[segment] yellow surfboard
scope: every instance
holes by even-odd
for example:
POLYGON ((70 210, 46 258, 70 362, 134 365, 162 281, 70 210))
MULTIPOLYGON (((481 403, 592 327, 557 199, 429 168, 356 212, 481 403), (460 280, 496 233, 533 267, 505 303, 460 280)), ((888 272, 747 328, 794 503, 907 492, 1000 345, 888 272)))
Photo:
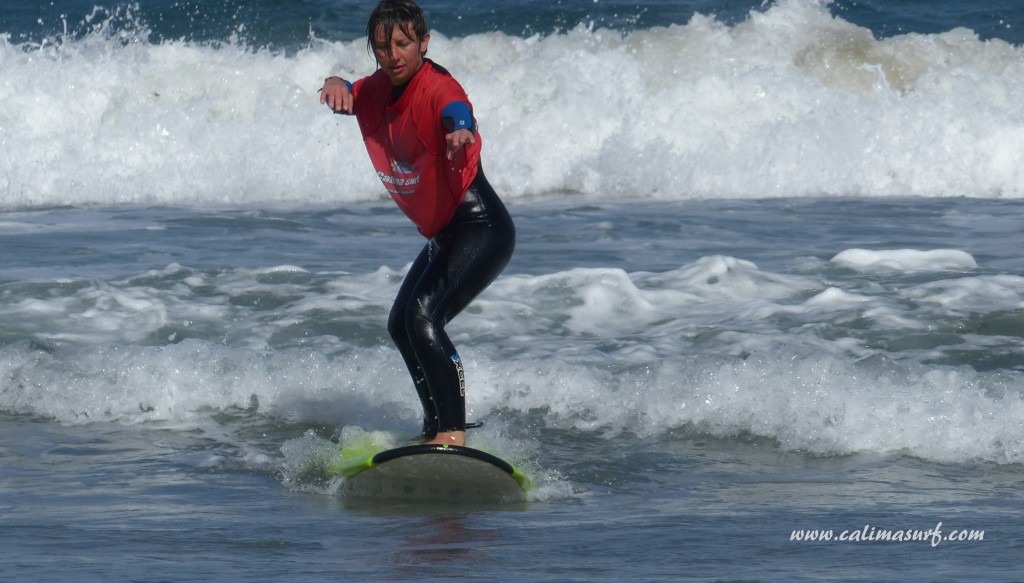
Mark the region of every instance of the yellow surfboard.
POLYGON ((372 446, 341 449, 338 461, 327 468, 328 477, 344 477, 343 493, 350 498, 420 502, 467 503, 523 502, 532 485, 528 476, 513 465, 490 453, 468 447, 458 446, 418 444, 372 452, 372 446))

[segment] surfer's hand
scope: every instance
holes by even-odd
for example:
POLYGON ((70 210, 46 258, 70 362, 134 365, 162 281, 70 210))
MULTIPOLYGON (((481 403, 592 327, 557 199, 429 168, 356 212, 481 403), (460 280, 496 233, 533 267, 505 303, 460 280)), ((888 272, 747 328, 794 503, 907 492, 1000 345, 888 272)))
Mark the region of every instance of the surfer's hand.
POLYGON ((353 96, 346 83, 340 78, 335 76, 326 79, 323 86, 320 91, 320 103, 325 104, 336 113, 342 113, 353 114, 353 96))
POLYGON ((452 160, 455 154, 467 143, 475 143, 475 139, 472 132, 467 129, 459 129, 445 136, 447 143, 447 159, 452 160))

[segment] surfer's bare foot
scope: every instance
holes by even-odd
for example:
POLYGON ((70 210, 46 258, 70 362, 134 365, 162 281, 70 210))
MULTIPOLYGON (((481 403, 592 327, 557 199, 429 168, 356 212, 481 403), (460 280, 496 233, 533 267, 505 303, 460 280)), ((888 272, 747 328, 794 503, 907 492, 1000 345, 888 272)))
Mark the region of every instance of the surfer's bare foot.
POLYGON ((440 432, 432 439, 426 442, 428 444, 465 446, 465 431, 453 431, 451 432, 440 432))

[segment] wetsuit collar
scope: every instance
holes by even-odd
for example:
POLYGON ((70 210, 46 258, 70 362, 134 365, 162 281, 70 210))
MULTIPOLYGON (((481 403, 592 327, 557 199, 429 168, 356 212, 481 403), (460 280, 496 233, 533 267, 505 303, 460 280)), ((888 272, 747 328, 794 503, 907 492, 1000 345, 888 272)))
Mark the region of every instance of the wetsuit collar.
POLYGON ((393 105, 400 100, 406 90, 416 79, 428 65, 432 66, 434 64, 428 59, 424 58, 421 62, 419 69, 415 73, 406 83, 397 86, 393 86, 393 91, 391 104, 393 105))

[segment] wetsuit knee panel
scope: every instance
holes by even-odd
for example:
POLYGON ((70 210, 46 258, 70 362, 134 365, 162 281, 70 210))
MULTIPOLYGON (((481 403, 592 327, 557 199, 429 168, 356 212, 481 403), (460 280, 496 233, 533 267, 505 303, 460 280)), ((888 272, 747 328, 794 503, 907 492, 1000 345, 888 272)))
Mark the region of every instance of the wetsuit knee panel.
POLYGON ((404 342, 408 340, 410 336, 409 331, 409 320, 407 307, 396 303, 392 308, 388 318, 387 327, 388 332, 392 339, 397 343, 404 342))

